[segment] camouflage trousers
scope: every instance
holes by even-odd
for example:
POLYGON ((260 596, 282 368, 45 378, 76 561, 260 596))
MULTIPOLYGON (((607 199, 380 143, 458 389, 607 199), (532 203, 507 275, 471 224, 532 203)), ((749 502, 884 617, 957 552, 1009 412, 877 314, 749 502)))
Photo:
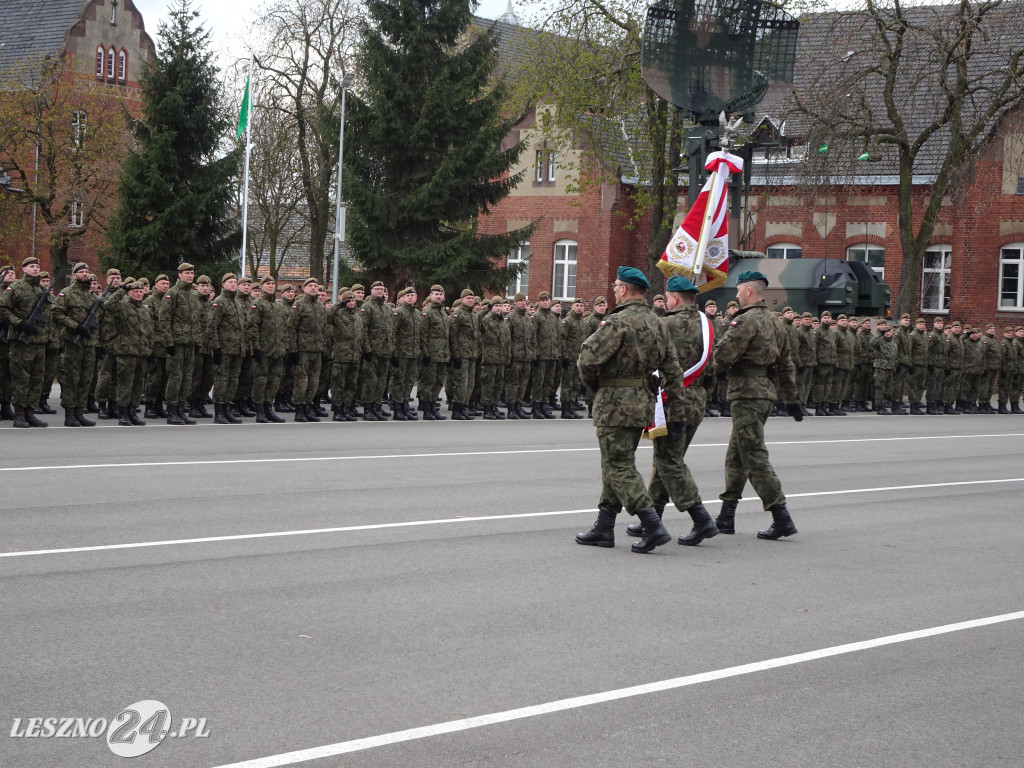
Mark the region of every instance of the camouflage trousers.
POLYGON ((430 361, 420 366, 419 379, 417 390, 420 399, 432 404, 437 397, 444 385, 447 371, 447 362, 430 361))
POLYGON ((936 366, 929 366, 927 380, 927 404, 931 406, 936 404, 942 401, 943 395, 945 374, 944 369, 936 366))
POLYGON ((35 407, 38 403, 43 387, 46 349, 44 344, 24 344, 17 341, 12 341, 9 349, 10 363, 11 401, 15 406, 28 407, 35 407))
POLYGON ((137 407, 140 403, 147 370, 147 360, 144 356, 124 355, 118 355, 116 359, 117 373, 117 382, 115 399, 118 406, 124 406, 137 407))
POLYGON ((834 375, 833 379, 831 392, 828 401, 841 404, 850 398, 852 373, 852 370, 845 370, 837 368, 834 375))
POLYGON ((913 365, 910 370, 907 389, 909 401, 911 405, 922 404, 927 380, 927 366, 921 365, 913 365))
POLYGON ((963 378, 962 373, 962 369, 950 369, 946 372, 945 377, 943 397, 943 402, 947 404, 953 404, 960 396, 960 392, 963 378))
POLYGON ((533 370, 533 386, 531 394, 533 401, 537 403, 542 403, 546 402, 555 385, 555 380, 556 360, 540 360, 538 367, 533 370))
POLYGON ((397 366, 392 370, 392 383, 390 387, 390 393, 393 400, 401 404, 407 403, 419 374, 419 362, 417 358, 399 357, 397 366))
POLYGON ((453 364, 451 375, 451 387, 448 391, 449 399, 453 402, 468 405, 476 377, 477 360, 462 359, 459 368, 453 364))
POLYGON ((196 400, 204 400, 211 392, 214 376, 214 369, 211 353, 197 352, 195 356, 192 379, 192 388, 189 399, 196 400))
POLYGON ((321 353, 321 363, 320 374, 317 385, 317 397, 324 397, 330 387, 330 383, 332 372, 332 356, 326 353, 321 353))
POLYGON ((331 385, 332 405, 337 406, 341 405, 352 406, 356 398, 359 367, 359 362, 340 362, 336 360, 331 365, 331 385))
MULTIPOLYGON (((321 352, 298 352, 299 359, 294 368, 293 399, 296 404, 312 404, 315 398, 320 375, 321 361, 321 352)), ((377 402, 375 401, 367 401, 364 397, 364 402, 377 402)))
MULTIPOLYGON (((704 415, 705 398, 701 395, 697 397, 687 397, 685 412, 686 433, 683 439, 673 444, 666 436, 653 439, 653 464, 649 486, 649 491, 655 506, 664 507, 670 499, 680 512, 684 512, 701 501, 699 490, 690 470, 685 463, 685 454, 694 437, 704 415)), ((692 386, 686 389, 686 395, 697 394, 690 391, 696 388, 692 386)))
POLYGON ((965 373, 962 377, 961 388, 959 398, 962 402, 970 403, 974 403, 978 400, 980 375, 975 373, 965 373))
POLYGON ((978 397, 980 404, 991 404, 993 394, 994 382, 996 372, 989 370, 982 373, 979 380, 978 387, 978 397))
POLYGON ((98 358, 95 393, 98 400, 103 401, 116 400, 116 357, 112 354, 104 354, 101 359, 97 353, 98 358))
POLYGON ((890 369, 874 368, 874 397, 873 399, 876 409, 886 404, 894 399, 893 380, 894 371, 890 369))
POLYGON ((48 342, 44 359, 44 368, 43 381, 41 389, 41 393, 44 397, 48 398, 51 391, 53 382, 57 376, 62 375, 60 372, 62 355, 60 350, 57 346, 51 347, 48 342))
POLYGON ((223 354, 220 364, 214 366, 213 390, 212 395, 215 404, 223 404, 234 400, 237 389, 238 378, 241 367, 242 357, 239 355, 223 354))
POLYGON ((176 406, 186 404, 192 389, 192 379, 195 366, 196 348, 195 344, 177 344, 175 348, 175 354, 166 358, 166 386, 164 392, 164 396, 168 405, 176 406))
POLYGON ((815 368, 812 366, 806 366, 798 369, 797 376, 798 392, 801 403, 805 404, 810 400, 815 368))
POLYGON ((505 369, 504 365, 496 364, 481 364, 480 369, 481 391, 481 404, 488 407, 495 406, 500 398, 504 385, 504 373, 505 369))
POLYGON ((258 403, 273 403, 278 393, 284 372, 284 356, 272 356, 264 354, 261 360, 255 362, 253 370, 252 399, 258 403))
MULTIPOLYGON (((376 355, 369 361, 364 361, 362 365, 362 381, 361 400, 364 405, 368 403, 376 403, 382 400, 386 385, 389 361, 387 357, 376 355)), ((297 398, 299 391, 297 383, 295 389, 297 398)))
POLYGON ((831 396, 832 387, 836 368, 834 364, 824 364, 816 367, 811 395, 811 399, 815 402, 820 402, 824 401, 831 396))
POLYGON ((563 404, 567 401, 572 402, 580 395, 581 385, 577 360, 569 359, 567 365, 563 364, 561 372, 561 397, 563 404))
POLYGON ((69 342, 64 345, 63 354, 63 377, 61 381, 61 406, 67 408, 86 407, 96 364, 95 356, 96 351, 94 346, 84 346, 80 348, 69 342))
POLYGON ((243 356, 239 372, 239 378, 235 398, 248 398, 252 396, 255 360, 251 353, 243 356))
POLYGON ((602 488, 600 505, 617 512, 624 509, 633 515, 637 510, 653 507, 653 502, 636 467, 635 453, 643 432, 643 427, 597 427, 597 432, 601 461, 602 488))
POLYGON ((732 429, 725 459, 725 489, 720 496, 722 501, 737 502, 742 498, 742 493, 748 480, 761 500, 765 510, 786 502, 780 481, 769 460, 769 454, 764 442, 764 426, 775 403, 766 399, 738 399, 731 401, 732 429))
POLYGON ((998 401, 1000 405, 1005 405, 1013 402, 1015 389, 1014 382, 1015 375, 1011 372, 1000 370, 997 382, 997 391, 998 401))
POLYGON ((10 391, 10 371, 9 346, 7 342, 0 342, 0 402, 10 402, 11 398, 10 391))
POLYGON ((148 362, 144 388, 144 393, 148 403, 154 403, 164 397, 167 383, 167 357, 153 355, 148 362))
POLYGON ((509 366, 508 373, 506 391, 506 401, 511 402, 520 403, 525 399, 530 371, 530 363, 526 361, 515 361, 509 366))

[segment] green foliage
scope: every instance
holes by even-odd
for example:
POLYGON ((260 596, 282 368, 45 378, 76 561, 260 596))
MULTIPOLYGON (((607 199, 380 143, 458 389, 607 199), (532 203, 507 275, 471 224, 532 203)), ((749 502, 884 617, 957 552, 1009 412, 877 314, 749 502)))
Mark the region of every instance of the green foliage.
POLYGON ((203 28, 189 0, 179 0, 170 22, 159 27, 159 55, 145 67, 141 79, 144 119, 135 123, 133 131, 137 146, 130 150, 118 188, 119 206, 108 232, 112 250, 101 259, 104 268, 119 267, 123 274, 142 275, 171 270, 184 260, 194 264, 198 271, 216 275, 234 264, 242 237, 233 213, 231 185, 238 175, 242 151, 237 149, 219 158, 219 147, 235 126, 218 109, 217 71, 209 49, 209 35, 203 28))
POLYGON ((358 65, 365 84, 362 98, 352 97, 348 107, 345 147, 345 196, 349 203, 349 241, 365 274, 393 286, 442 284, 449 288, 503 288, 517 272, 517 268, 497 268, 494 261, 530 237, 531 227, 500 235, 482 235, 478 230, 478 218, 507 196, 521 178, 510 173, 522 151, 522 144, 501 148, 514 123, 501 117, 503 89, 492 77, 496 62, 495 45, 490 33, 468 39, 471 14, 469 0, 369 0, 358 65))

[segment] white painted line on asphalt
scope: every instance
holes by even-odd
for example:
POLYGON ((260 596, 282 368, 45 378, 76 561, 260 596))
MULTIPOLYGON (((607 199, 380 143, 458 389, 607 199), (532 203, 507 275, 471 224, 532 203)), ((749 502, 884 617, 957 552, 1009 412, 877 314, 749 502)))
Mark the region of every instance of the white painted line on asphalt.
MULTIPOLYGON (((90 469, 118 469, 123 468, 221 465, 350 461, 462 457, 528 454, 596 452, 599 447, 576 447, 578 448, 520 449, 463 452, 332 456, 194 460, 92 464, 56 465, 13 467, 0 467, 0 472, 48 471, 90 469)), ((814 440, 772 441, 766 442, 767 446, 816 445, 883 442, 1024 437, 1024 433, 1004 433, 998 434, 942 435, 814 440)), ((728 443, 690 444, 689 449, 717 447, 727 447, 728 443)), ((649 447, 646 441, 642 441, 641 447, 649 447)))
POLYGON ((619 700, 688 687, 724 679, 763 672, 784 667, 987 626, 1024 619, 1024 611, 1010 613, 865 640, 718 670, 554 701, 536 705, 410 729, 223 765, 217 768, 274 768, 416 740, 576 709, 619 700))
MULTIPOLYGON (((88 546, 45 550, 0 552, 0 559, 33 556, 50 555, 182 545, 226 542, 255 539, 313 535, 463 523, 571 515, 588 513, 595 514, 597 509, 590 507, 583 509, 482 516, 466 516, 453 518, 421 520, 315 529, 307 529, 184 539, 88 546)), ((787 499, 825 496, 897 491, 1024 482, 1024 478, 1011 478, 908 485, 787 494, 787 499)), ((712 505, 721 502, 716 499, 703 502, 712 505)), ((747 501, 757 501, 756 496, 747 501)))

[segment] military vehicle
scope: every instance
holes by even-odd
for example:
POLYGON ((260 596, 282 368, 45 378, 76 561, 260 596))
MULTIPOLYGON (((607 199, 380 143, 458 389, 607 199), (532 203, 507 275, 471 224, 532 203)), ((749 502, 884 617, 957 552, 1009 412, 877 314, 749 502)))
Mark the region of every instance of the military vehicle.
POLYGON ((759 252, 730 251, 729 277, 723 287, 701 294, 700 304, 713 297, 721 310, 736 297, 736 278, 742 271, 753 270, 765 274, 769 281, 766 297, 767 307, 775 312, 789 305, 798 313, 809 312, 816 315, 827 309, 835 316, 841 313, 851 316, 885 316, 890 308, 891 290, 884 280, 867 264, 827 258, 769 259, 759 252))

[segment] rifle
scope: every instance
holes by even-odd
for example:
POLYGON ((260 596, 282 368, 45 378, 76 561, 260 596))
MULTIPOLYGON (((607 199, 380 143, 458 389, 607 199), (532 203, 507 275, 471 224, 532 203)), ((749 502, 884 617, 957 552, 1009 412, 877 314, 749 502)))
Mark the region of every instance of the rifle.
MULTIPOLYGON (((51 287, 42 289, 42 290, 32 310, 26 319, 21 324, 27 323, 37 327, 37 333, 41 331, 45 328, 49 319, 43 316, 43 310, 45 306, 49 301, 51 287)), ((29 344, 29 334, 22 330, 18 333, 17 340, 24 344, 29 344)))
POLYGON ((109 282, 103 292, 96 298, 87 315, 76 331, 75 335, 71 342, 81 350, 83 342, 83 334, 78 332, 84 329, 88 331, 88 335, 95 331, 98 325, 97 314, 103 300, 114 286, 109 282))

